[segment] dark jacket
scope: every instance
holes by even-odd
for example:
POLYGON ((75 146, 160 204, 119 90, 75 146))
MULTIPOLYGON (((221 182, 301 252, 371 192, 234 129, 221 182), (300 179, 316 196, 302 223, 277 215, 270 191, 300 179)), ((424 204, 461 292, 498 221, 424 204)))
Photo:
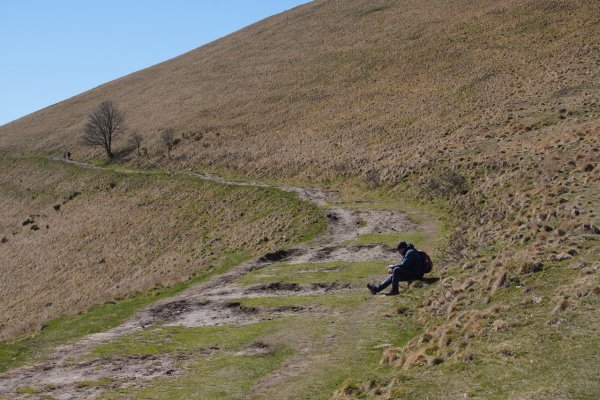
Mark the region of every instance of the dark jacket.
POLYGON ((415 273, 423 273, 423 262, 420 253, 416 250, 412 244, 408 244, 407 250, 401 262, 397 264, 393 265, 393 268, 400 268, 409 270, 415 273))

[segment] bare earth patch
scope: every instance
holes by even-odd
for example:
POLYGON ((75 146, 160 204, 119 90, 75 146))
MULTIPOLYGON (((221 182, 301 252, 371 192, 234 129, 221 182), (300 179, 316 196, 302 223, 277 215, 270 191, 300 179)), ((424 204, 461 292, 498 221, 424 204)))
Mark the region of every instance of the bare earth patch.
POLYGON ((17 390, 21 388, 33 388, 42 393, 50 395, 55 399, 71 399, 92 398, 101 392, 104 386, 117 387, 126 387, 161 376, 180 374, 187 361, 187 357, 179 356, 144 356, 142 357, 126 357, 104 358, 73 364, 66 363, 58 364, 50 362, 23 369, 17 369, 2 376, 2 388, 0 392, 8 398, 15 398, 17 390))

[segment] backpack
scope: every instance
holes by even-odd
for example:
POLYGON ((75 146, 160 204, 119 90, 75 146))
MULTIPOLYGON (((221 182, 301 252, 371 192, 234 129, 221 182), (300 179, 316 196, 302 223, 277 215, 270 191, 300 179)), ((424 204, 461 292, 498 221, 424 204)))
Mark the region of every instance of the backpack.
POLYGON ((428 273, 432 271, 432 265, 433 267, 432 261, 431 259, 427 253, 423 251, 418 251, 421 256, 423 265, 423 269, 424 273, 428 273))

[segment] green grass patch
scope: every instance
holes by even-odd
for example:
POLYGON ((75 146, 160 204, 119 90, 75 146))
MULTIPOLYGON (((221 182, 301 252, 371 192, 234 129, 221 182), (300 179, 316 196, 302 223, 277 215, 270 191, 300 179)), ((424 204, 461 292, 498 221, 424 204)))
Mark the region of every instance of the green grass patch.
POLYGON ((143 388, 126 388, 106 393, 98 398, 106 400, 127 398, 160 399, 190 399, 194 398, 215 399, 244 399, 252 387, 264 376, 280 367, 282 363, 292 352, 288 349, 277 349, 274 353, 267 355, 222 355, 210 356, 199 360, 192 365, 188 373, 176 379, 164 378, 155 379, 147 386, 143 388))
POLYGON ((144 384, 143 388, 123 388, 103 395, 101 399, 132 398, 165 399, 208 398, 213 399, 242 399, 251 397, 252 391, 261 388, 259 398, 327 399, 339 384, 352 376, 360 380, 388 378, 393 371, 378 365, 382 350, 378 346, 384 343, 400 345, 411 339, 417 332, 414 322, 409 318, 386 318, 383 313, 400 300, 391 298, 375 298, 365 294, 352 300, 353 304, 339 314, 286 317, 249 325, 193 328, 165 327, 135 334, 94 350, 92 357, 136 356, 164 354, 196 356, 182 375, 160 378, 144 384), (272 386, 260 386, 270 373, 282 369, 284 360, 287 365, 285 369, 292 372, 272 386), (270 344, 271 350, 265 354, 247 354, 242 351, 257 341, 270 344), (213 349, 209 354, 203 353, 204 349, 213 349))
POLYGON ((385 367, 381 368, 378 363, 382 350, 379 346, 383 344, 401 345, 414 336, 417 332, 413 321, 409 318, 398 319, 385 317, 383 313, 395 304, 396 299, 384 298, 374 298, 369 294, 363 296, 363 302, 349 310, 337 315, 318 317, 303 317, 290 320, 285 330, 279 333, 278 339, 286 343, 293 343, 302 351, 289 360, 290 365, 299 365, 299 371, 278 383, 278 385, 265 392, 261 397, 266 398, 312 399, 329 399, 335 388, 350 377, 359 381, 388 378, 391 371, 385 367))
POLYGON ((110 377, 106 377, 96 380, 92 380, 76 381, 75 383, 75 387, 80 388, 95 388, 105 386, 112 384, 112 383, 116 380, 110 377))
POLYGON ((32 387, 24 387, 16 389, 16 393, 19 394, 23 394, 28 395, 26 394, 32 395, 40 393, 40 390, 36 388, 32 387))
POLYGON ((243 306, 250 307, 255 307, 264 310, 271 310, 283 307, 306 307, 310 306, 323 307, 329 309, 341 311, 349 311, 353 309, 364 302, 364 293, 360 294, 353 292, 351 293, 338 293, 326 295, 290 296, 265 297, 243 298, 232 299, 232 301, 239 301, 243 306))
POLYGON ((100 346, 91 352, 90 357, 115 357, 148 356, 167 353, 176 354, 188 354, 210 348, 222 351, 237 351, 249 345, 258 337, 272 333, 280 328, 285 321, 281 319, 276 321, 266 321, 258 323, 238 326, 210 326, 193 328, 179 327, 158 327, 154 329, 141 331, 134 334, 121 337, 112 342, 100 346))
POLYGON ((353 283, 363 283, 376 276, 380 276, 386 272, 385 267, 388 263, 381 261, 347 262, 336 261, 337 262, 291 264, 287 263, 277 263, 262 269, 253 271, 243 277, 238 281, 242 284, 247 285, 264 283, 283 282, 303 284, 344 282, 353 283))

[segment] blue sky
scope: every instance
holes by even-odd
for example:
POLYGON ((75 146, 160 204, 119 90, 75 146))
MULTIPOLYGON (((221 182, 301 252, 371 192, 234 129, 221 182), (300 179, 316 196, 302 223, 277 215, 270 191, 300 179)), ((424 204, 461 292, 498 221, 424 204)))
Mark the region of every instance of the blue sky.
POLYGON ((146 0, 102 0, 77 1, 55 0, 0 0, 0 125, 132 72, 166 60, 219 38, 269 16, 308 2, 307 0, 146 0))

